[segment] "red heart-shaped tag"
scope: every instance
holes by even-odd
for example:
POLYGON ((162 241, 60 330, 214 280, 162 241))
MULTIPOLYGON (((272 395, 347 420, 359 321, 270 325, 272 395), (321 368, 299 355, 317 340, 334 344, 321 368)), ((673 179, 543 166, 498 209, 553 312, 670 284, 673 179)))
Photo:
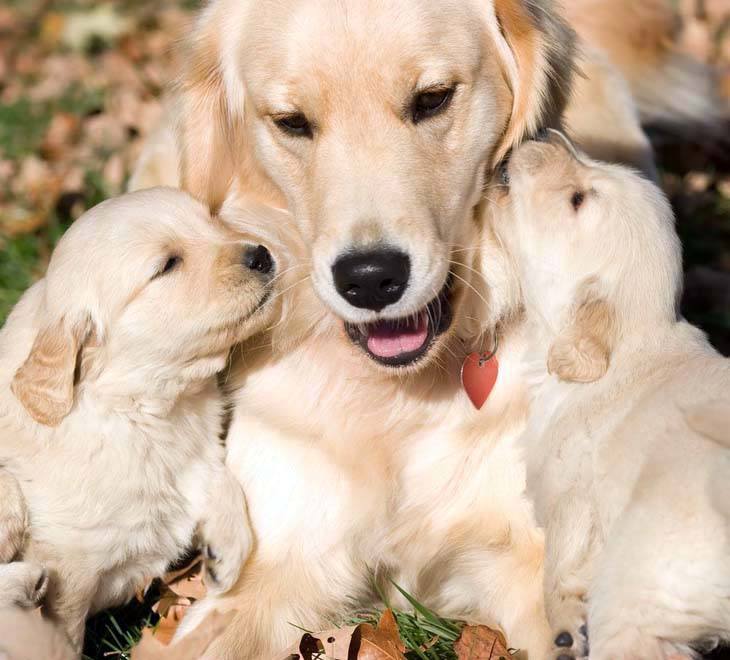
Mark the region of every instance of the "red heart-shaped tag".
POLYGON ((479 411, 490 395, 497 381, 499 368, 496 356, 490 356, 478 353, 471 353, 466 357, 462 366, 461 375, 462 385, 473 405, 479 411))

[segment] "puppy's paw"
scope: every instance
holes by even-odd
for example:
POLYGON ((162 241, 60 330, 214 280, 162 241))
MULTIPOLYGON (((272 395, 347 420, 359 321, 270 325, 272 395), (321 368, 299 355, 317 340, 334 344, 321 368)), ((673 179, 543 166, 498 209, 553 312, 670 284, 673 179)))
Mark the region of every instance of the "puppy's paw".
POLYGON ((14 477, 4 470, 0 470, 0 563, 8 563, 14 560, 20 553, 25 543, 28 529, 28 516, 26 502, 18 483, 14 477))
POLYGON ((204 580, 209 593, 219 594, 224 593, 232 589, 239 577, 244 564, 249 552, 241 552, 240 548, 217 546, 206 544, 202 549, 205 566, 204 580))
POLYGON ((206 570, 206 586, 214 593, 225 593, 235 585, 241 573, 243 566, 251 553, 253 545, 253 534, 249 521, 245 498, 240 483, 226 470, 221 476, 216 491, 211 499, 208 515, 204 517, 199 527, 199 536, 203 551, 206 570))
POLYGON ((27 562, 15 562, 0 566, 0 605, 12 605, 24 608, 36 608, 41 604, 48 590, 49 578, 48 572, 42 566, 27 562))
POLYGON ((49 575, 45 568, 36 565, 32 565, 27 574, 26 589, 27 603, 34 608, 40 606, 44 599, 48 590, 49 582, 49 575))
POLYGON ((562 630, 555 633, 553 642, 554 648, 550 657, 556 660, 583 660, 588 658, 589 650, 587 628, 586 624, 582 624, 576 631, 562 630))
POLYGON ((564 601, 553 622, 553 650, 549 657, 556 660, 581 660, 588 658, 589 652, 588 633, 586 621, 586 611, 585 604, 581 599, 572 598, 564 601))
POLYGON ((241 516, 234 520, 229 518, 224 524, 214 519, 207 521, 203 528, 203 544, 202 548, 205 565, 205 580, 207 588, 213 593, 224 593, 230 590, 236 583, 241 573, 243 566, 250 555, 253 541, 251 532, 246 519, 241 516))
POLYGON ((14 510, 9 511, 0 511, 0 563, 9 563, 19 555, 25 542, 27 527, 27 523, 24 511, 14 510))

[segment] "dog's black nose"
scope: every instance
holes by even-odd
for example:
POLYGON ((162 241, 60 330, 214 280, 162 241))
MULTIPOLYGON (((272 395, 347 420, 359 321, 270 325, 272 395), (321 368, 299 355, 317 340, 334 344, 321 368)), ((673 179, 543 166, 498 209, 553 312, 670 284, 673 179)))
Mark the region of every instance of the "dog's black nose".
POLYGON ((274 268, 274 261, 268 249, 262 245, 245 247, 243 258, 243 264, 250 270, 263 274, 269 274, 273 272, 274 268))
POLYGON ((375 251, 350 253, 338 258, 332 268, 335 286, 339 294, 354 307, 379 311, 385 307, 398 301, 402 296, 407 287, 410 274, 410 259, 405 253, 391 249, 380 249, 375 251))
POLYGON ((543 142, 547 142, 550 136, 550 132, 547 127, 543 127, 537 131, 533 137, 535 141, 543 142))

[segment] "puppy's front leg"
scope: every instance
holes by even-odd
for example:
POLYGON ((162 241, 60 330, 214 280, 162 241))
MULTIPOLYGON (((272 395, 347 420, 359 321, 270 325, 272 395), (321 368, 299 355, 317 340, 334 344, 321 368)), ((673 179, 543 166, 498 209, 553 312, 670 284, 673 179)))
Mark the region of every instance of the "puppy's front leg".
POLYGON ((21 551, 26 539, 28 520, 26 502, 15 477, 5 470, 0 469, 0 563, 4 564, 12 561, 21 551))
POLYGON ((97 575, 89 572, 84 564, 72 571, 67 565, 62 572, 51 565, 49 587, 42 609, 43 616, 57 623, 63 629, 74 652, 81 654, 83 646, 86 619, 97 588, 97 575))
POLYGON ((544 582, 546 611, 553 634, 554 649, 550 657, 565 660, 588 657, 587 598, 594 567, 594 559, 600 547, 600 532, 592 504, 585 496, 578 496, 574 493, 567 493, 551 509, 549 523, 546 530, 546 549, 544 582))
POLYGON ((249 520, 245 497, 241 485, 227 468, 222 468, 215 476, 212 483, 203 519, 198 526, 206 567, 206 585, 212 593, 223 593, 229 591, 237 581, 242 569, 252 550, 253 536, 249 520))

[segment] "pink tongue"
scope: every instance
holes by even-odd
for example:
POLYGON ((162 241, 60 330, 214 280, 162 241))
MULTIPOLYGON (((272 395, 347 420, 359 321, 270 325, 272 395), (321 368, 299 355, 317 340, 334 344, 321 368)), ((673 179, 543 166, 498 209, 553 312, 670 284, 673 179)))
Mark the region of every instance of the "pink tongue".
POLYGON ((385 322, 378 323, 370 326, 367 341, 368 350, 373 354, 382 358, 392 358, 416 351, 424 345, 428 337, 428 321, 425 313, 419 317, 417 322, 406 324, 392 324, 385 322))

